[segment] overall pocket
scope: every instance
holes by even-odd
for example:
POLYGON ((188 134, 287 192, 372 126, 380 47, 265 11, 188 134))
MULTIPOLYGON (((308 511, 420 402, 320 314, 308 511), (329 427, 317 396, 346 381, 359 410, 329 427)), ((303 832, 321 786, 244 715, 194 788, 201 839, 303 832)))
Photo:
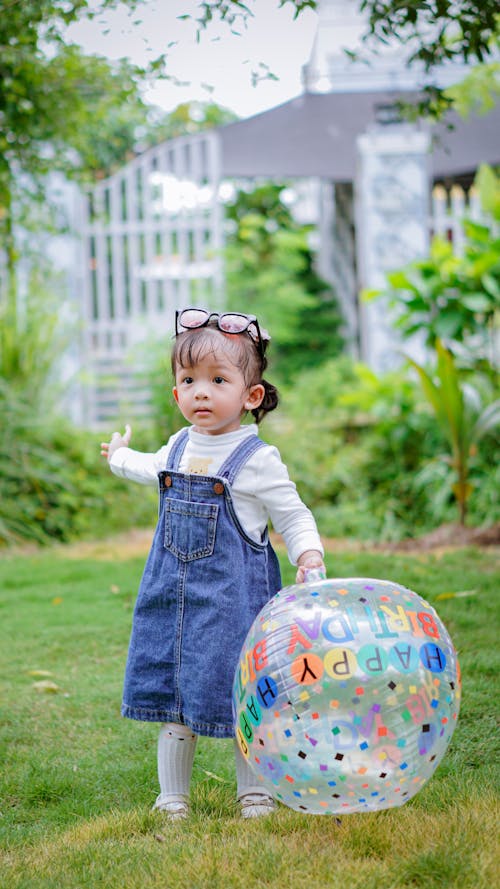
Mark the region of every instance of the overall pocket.
POLYGON ((164 504, 165 526, 164 546, 182 561, 189 561, 210 556, 214 552, 218 511, 219 507, 215 504, 207 504, 187 501, 166 499, 164 504))

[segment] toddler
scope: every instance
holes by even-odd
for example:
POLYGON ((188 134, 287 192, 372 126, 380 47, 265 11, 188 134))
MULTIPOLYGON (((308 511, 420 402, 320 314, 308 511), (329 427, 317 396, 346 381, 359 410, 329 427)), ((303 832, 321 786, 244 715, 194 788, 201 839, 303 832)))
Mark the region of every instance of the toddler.
MULTIPOLYGON (((159 520, 144 571, 135 608, 124 685, 122 714, 129 718, 161 723, 158 745, 158 770, 160 793, 154 806, 171 819, 185 818, 189 812, 189 790, 197 735, 234 739, 231 698, 233 678, 245 636, 260 609, 281 587, 279 564, 268 538, 268 520, 283 537, 291 563, 297 564, 297 582, 303 582, 305 567, 323 568, 323 550, 313 516, 301 500, 276 449, 259 439, 256 425, 240 425, 244 414, 251 413, 257 423, 279 403, 276 388, 263 379, 269 337, 253 315, 188 308, 176 313, 176 335, 172 353, 173 395, 188 424, 155 453, 143 453, 130 449, 131 427, 126 425, 125 435, 115 432, 109 443, 102 443, 101 450, 114 474, 142 484, 159 485, 159 520)), ((243 818, 270 814, 275 804, 255 778, 235 740, 237 791, 243 818)))

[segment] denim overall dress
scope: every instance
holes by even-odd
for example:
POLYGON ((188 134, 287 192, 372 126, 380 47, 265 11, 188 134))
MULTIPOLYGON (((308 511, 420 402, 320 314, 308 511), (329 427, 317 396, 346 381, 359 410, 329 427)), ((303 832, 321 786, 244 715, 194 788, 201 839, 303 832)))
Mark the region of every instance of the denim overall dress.
POLYGON ((122 715, 132 719, 185 724, 198 734, 214 737, 232 737, 234 733, 231 699, 233 678, 245 637, 255 617, 263 606, 281 587, 279 564, 265 531, 260 543, 248 537, 237 518, 231 494, 231 486, 237 474, 253 453, 264 444, 256 435, 250 435, 234 449, 214 477, 179 472, 180 459, 188 439, 188 429, 179 434, 171 450, 166 470, 159 474, 159 518, 151 549, 145 567, 136 604, 125 676, 122 715))

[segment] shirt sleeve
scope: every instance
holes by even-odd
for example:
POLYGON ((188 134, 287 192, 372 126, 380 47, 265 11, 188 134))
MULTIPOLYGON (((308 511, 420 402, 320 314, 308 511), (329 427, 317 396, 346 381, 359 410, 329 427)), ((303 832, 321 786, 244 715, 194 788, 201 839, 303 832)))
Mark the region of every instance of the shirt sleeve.
POLYGON ((314 517, 299 496, 294 482, 290 479, 286 465, 282 461, 278 450, 274 447, 268 446, 257 451, 252 459, 257 477, 256 482, 256 495, 266 509, 275 531, 281 534, 285 543, 290 561, 295 564, 302 553, 308 550, 316 550, 323 555, 324 551, 314 517))
POLYGON ((172 443, 172 438, 168 443, 154 453, 143 453, 127 447, 121 447, 114 452, 109 462, 110 470, 117 476, 145 485, 154 486, 158 485, 158 475, 160 471, 164 470, 167 464, 167 459, 172 443))

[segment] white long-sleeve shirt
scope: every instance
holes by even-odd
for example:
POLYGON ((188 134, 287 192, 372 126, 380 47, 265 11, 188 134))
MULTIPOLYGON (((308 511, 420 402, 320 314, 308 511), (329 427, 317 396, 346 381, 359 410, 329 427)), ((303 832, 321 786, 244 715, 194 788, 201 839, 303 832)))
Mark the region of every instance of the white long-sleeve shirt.
MULTIPOLYGON (((314 518, 300 498, 277 449, 267 444, 253 453, 237 475, 231 487, 232 498, 238 518, 247 534, 259 543, 270 518, 275 531, 283 536, 290 561, 296 565, 301 554, 307 550, 317 550, 323 555, 323 549, 314 518)), ((217 435, 209 435, 198 433, 190 426, 188 440, 182 456, 179 468, 180 472, 214 476, 232 451, 247 436, 257 434, 257 427, 245 425, 233 432, 217 435)), ((158 473, 166 469, 169 454, 178 433, 155 453, 142 453, 127 447, 117 448, 110 460, 110 468, 115 475, 146 485, 158 485, 158 473)))

